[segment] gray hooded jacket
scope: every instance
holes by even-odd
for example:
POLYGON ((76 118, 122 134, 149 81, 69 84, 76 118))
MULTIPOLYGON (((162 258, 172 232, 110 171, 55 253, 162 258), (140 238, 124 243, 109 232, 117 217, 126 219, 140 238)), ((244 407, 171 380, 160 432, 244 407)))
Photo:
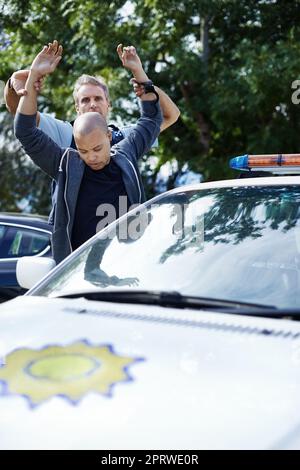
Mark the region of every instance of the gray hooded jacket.
MULTIPOLYGON (((57 264, 72 252, 71 238, 78 195, 82 178, 84 173, 85 164, 75 149, 64 149, 60 147, 48 136, 41 131, 36 125, 36 115, 25 115, 17 112, 15 119, 15 134, 21 143, 24 149, 33 161, 37 165, 52 178, 56 181, 58 188, 57 202, 52 239, 53 256, 57 264)), ((134 129, 126 138, 111 148, 111 157, 121 170, 124 184, 128 197, 130 205, 145 202, 145 195, 138 167, 138 159, 150 150, 152 144, 159 134, 162 121, 162 116, 159 104, 154 101, 141 101, 141 116, 137 122, 134 129)))

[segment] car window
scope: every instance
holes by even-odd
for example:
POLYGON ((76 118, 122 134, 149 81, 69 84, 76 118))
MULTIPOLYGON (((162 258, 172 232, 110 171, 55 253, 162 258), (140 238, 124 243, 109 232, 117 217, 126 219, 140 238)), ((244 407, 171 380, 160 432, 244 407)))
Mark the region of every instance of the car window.
POLYGON ((0 230, 0 258, 12 258, 24 256, 36 255, 44 251, 50 244, 50 237, 47 233, 35 230, 18 227, 7 227, 6 231, 4 230, 1 238, 1 227, 0 230))

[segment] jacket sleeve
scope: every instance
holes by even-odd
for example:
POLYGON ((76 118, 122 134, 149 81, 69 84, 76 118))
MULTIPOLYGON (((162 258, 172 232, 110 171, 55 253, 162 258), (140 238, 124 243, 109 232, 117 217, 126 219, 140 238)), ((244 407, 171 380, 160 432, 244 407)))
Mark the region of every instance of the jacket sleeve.
POLYGON ((57 145, 54 141, 36 126, 36 114, 32 115, 25 115, 18 112, 15 117, 14 124, 15 135, 22 145, 25 151, 33 161, 39 167, 52 178, 56 179, 58 172, 61 157, 63 153, 63 149, 57 145))
MULTIPOLYGON (((129 134, 135 129, 135 125, 133 124, 129 124, 131 125, 125 125, 127 126, 120 127, 120 131, 123 134, 124 138, 128 137, 129 134)), ((152 144, 151 148, 153 149, 159 147, 159 141, 157 137, 152 144)))
POLYGON ((162 115, 159 102, 151 101, 141 101, 141 116, 126 138, 114 146, 114 149, 128 158, 135 159, 137 160, 150 150, 155 140, 158 136, 160 132, 160 126, 162 122, 162 115))

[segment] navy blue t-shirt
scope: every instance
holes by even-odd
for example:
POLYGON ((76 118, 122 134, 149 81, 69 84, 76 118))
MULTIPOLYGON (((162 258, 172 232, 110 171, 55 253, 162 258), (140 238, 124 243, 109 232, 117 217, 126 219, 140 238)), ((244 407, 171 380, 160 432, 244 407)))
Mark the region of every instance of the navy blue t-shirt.
MULTIPOLYGON (((96 229, 99 222, 108 216, 106 212, 102 216, 96 215, 97 209, 101 204, 110 204, 115 208, 116 218, 119 217, 119 201, 119 196, 127 196, 126 190, 123 182, 121 170, 111 159, 110 163, 100 170, 93 170, 86 164, 84 173, 79 191, 76 208, 72 236, 72 248, 76 249, 96 233, 96 229)), ((127 208, 128 210, 128 201, 127 208)))

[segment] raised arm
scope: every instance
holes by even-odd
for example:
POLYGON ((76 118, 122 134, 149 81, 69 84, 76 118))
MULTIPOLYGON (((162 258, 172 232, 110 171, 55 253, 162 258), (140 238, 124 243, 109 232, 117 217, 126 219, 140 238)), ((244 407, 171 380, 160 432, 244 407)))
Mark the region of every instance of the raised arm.
POLYGON ((37 94, 38 92, 35 86, 36 82, 45 76, 53 72, 56 68, 62 56, 62 46, 55 41, 47 46, 44 46, 42 50, 35 58, 31 65, 25 87, 25 91, 19 102, 17 110, 20 113, 27 115, 31 115, 37 113, 37 94))
MULTIPOLYGON (((69 122, 61 120, 44 113, 36 112, 36 125, 61 147, 70 147, 72 140, 73 131, 72 126, 69 122)), ((25 87, 30 71, 29 69, 15 71, 5 85, 4 98, 6 106, 9 112, 15 116, 17 109, 21 97, 27 94, 25 87)), ((33 84, 39 94, 42 88, 44 76, 42 77, 33 84)))
POLYGON ((62 150, 56 143, 40 130, 36 126, 37 98, 37 92, 34 83, 42 77, 54 71, 61 58, 62 48, 56 41, 43 48, 41 52, 37 55, 32 64, 28 76, 25 87, 25 92, 21 98, 18 105, 15 121, 15 134, 28 154, 37 165, 52 177, 55 178, 57 173, 62 150))
MULTIPOLYGON (((128 68, 132 73, 135 80, 134 89, 137 95, 143 100, 146 95, 144 95, 142 86, 138 85, 138 83, 146 82, 150 80, 144 70, 140 59, 133 46, 125 47, 120 43, 117 48, 117 52, 124 67, 128 68)), ((155 85, 155 89, 159 96, 161 109, 163 117, 163 120, 160 129, 162 131, 169 127, 176 122, 180 115, 180 112, 178 108, 168 95, 162 90, 155 85)))
POLYGON ((120 153, 123 153, 124 157, 129 158, 136 161, 151 149, 154 140, 156 139, 160 132, 160 128, 162 120, 162 115, 160 107, 155 95, 151 93, 146 95, 146 99, 141 99, 141 116, 136 123, 127 137, 114 146, 113 149, 119 150, 120 153), (156 99, 151 99, 151 95, 155 98, 156 99))

